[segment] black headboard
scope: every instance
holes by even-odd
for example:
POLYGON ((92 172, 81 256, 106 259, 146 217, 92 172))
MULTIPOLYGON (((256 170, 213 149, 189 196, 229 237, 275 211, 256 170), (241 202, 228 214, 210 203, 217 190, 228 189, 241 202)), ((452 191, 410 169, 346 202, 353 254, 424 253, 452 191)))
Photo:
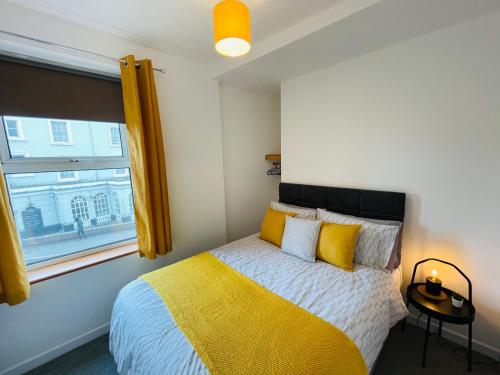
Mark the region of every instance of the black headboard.
POLYGON ((281 183, 279 188, 280 202, 306 207, 315 208, 323 208, 327 210, 354 216, 377 219, 404 221, 406 195, 403 193, 356 189, 307 185, 285 183, 281 183))

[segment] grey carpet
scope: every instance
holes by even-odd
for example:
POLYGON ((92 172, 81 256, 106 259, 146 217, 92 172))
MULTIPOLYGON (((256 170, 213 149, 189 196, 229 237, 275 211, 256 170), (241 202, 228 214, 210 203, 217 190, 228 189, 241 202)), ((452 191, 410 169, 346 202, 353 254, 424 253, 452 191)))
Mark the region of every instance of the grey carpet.
POLYGON ((465 348, 459 346, 444 339, 438 343, 437 334, 432 334, 429 338, 427 354, 426 368, 421 368, 421 363, 425 334, 424 328, 418 328, 410 324, 406 325, 405 332, 401 335, 401 327, 398 323, 391 331, 382 350, 375 368, 374 375, 418 375, 422 374, 431 375, 453 375, 478 374, 482 375, 493 374, 500 375, 500 366, 491 359, 473 351, 473 372, 467 372, 467 361, 465 348))
MULTIPOLYGON (((420 365, 424 336, 424 330, 408 324, 404 334, 400 334, 400 327, 398 323, 391 331, 379 358, 373 375, 390 375, 394 374, 413 375, 423 374, 430 375, 458 375, 472 374, 467 372, 465 352, 464 348, 458 347, 444 340, 439 345, 435 334, 429 338, 427 366, 424 370, 420 365)), ((108 350, 108 336, 103 336, 64 355, 44 365, 29 372, 30 375, 113 375, 117 374, 114 361, 108 350)), ((492 359, 485 357, 478 353, 473 353, 473 374, 493 374, 500 375, 500 366, 494 364, 492 359)))
POLYGON ((109 352, 108 343, 108 336, 106 335, 98 338, 55 359, 27 373, 31 375, 89 375, 117 375, 116 365, 113 358, 109 352))

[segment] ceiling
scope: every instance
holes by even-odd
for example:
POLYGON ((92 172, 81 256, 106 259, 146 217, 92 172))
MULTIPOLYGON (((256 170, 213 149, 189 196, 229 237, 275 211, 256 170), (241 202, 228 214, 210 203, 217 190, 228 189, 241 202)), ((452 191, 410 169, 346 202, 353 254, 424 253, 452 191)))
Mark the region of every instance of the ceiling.
MULTIPOLYGON (((113 34, 125 39, 172 54, 189 58, 206 63, 225 59, 214 52, 212 29, 212 9, 218 0, 76 0, 8 0, 12 3, 63 18, 69 21, 113 34)), ((254 46, 304 19, 345 0, 244 0, 251 10, 252 34, 254 46)))
POLYGON ((248 55, 236 59, 222 57, 213 50, 212 9, 219 0, 6 0, 12 3, 55 16, 175 55, 186 57, 206 64, 214 78, 232 85, 257 90, 279 92, 280 82, 349 59, 500 9, 500 0, 242 0, 250 7, 252 27, 252 49, 248 55))
POLYGON ((307 34, 302 37, 274 49, 260 56, 241 63, 234 63, 231 67, 219 71, 215 78, 229 84, 259 91, 270 91, 279 92, 280 82, 357 57, 388 46, 492 12, 500 10, 500 0, 382 0, 358 10, 349 15, 307 34))

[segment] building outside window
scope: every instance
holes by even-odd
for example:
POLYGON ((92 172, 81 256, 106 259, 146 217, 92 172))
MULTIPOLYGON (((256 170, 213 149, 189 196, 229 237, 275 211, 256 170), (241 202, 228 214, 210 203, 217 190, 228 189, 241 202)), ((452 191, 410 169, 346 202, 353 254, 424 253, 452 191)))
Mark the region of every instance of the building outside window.
POLYGON ((67 121, 55 120, 49 120, 49 126, 52 144, 65 144, 69 145, 72 144, 71 130, 69 126, 67 121))
POLYGON ((0 157, 5 175, 12 208, 27 266, 31 267, 58 259, 76 257, 83 252, 99 251, 115 244, 135 241, 136 234, 134 219, 128 153, 121 141, 125 134, 123 124, 76 120, 55 120, 33 117, 4 117, 0 115, 0 157), (116 129, 120 143, 118 147, 108 142, 111 128, 116 129), (26 137, 26 141, 20 143, 11 137, 15 135, 26 137), (24 128, 16 134, 14 124, 22 124, 24 128), (73 147, 60 147, 61 144, 71 144, 73 147), (47 136, 47 122, 49 126, 49 136, 47 136))

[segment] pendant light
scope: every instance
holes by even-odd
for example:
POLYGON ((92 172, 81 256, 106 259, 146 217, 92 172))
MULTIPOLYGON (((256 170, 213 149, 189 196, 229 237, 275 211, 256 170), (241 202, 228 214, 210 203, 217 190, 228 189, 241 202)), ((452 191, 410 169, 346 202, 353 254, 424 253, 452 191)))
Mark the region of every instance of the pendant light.
POLYGON ((223 0, 216 5, 213 10, 214 28, 214 33, 215 49, 219 54, 230 57, 236 57, 244 55, 249 52, 251 47, 250 14, 248 7, 242 2, 238 0, 223 0))

